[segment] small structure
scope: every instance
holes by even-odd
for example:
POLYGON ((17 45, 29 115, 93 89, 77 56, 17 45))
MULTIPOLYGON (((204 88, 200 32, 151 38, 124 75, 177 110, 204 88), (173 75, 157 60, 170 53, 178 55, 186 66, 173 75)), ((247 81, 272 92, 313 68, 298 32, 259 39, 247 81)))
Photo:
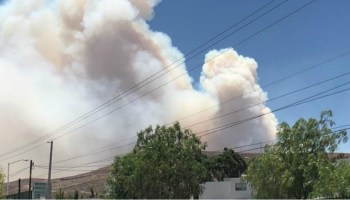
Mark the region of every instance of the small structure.
POLYGON ((33 183, 33 196, 32 194, 33 199, 41 199, 45 198, 47 191, 47 183, 43 182, 35 182, 37 183, 33 183))
POLYGON ((204 188, 204 191, 200 197, 200 199, 251 199, 252 197, 252 191, 250 186, 242 177, 240 178, 225 178, 224 181, 216 182, 207 182, 203 184, 204 188))

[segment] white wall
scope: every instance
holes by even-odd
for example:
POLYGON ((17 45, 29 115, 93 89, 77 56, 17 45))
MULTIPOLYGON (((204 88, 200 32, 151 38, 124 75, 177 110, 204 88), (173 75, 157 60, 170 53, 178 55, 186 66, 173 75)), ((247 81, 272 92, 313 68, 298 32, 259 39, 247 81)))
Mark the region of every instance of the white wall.
POLYGON ((227 178, 223 180, 225 181, 219 182, 207 182, 202 185, 205 187, 203 194, 200 197, 200 199, 250 199, 252 198, 250 185, 240 178, 227 178), (236 191, 236 184, 238 183, 246 183, 247 187, 245 191, 236 191))

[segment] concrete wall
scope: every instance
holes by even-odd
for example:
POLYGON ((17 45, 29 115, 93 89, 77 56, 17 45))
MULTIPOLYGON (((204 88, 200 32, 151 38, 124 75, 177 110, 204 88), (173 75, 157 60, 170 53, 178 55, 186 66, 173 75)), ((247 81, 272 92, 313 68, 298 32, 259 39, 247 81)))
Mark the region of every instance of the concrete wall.
MULTIPOLYGON (((200 199, 250 199, 252 198, 250 185, 245 181, 240 178, 226 178, 228 179, 224 179, 224 181, 220 182, 207 182, 203 185, 205 188, 203 193, 200 197, 200 199), (246 185, 246 190, 239 190, 239 186, 243 186, 246 185)), ((245 188, 240 188, 243 189, 245 188)))

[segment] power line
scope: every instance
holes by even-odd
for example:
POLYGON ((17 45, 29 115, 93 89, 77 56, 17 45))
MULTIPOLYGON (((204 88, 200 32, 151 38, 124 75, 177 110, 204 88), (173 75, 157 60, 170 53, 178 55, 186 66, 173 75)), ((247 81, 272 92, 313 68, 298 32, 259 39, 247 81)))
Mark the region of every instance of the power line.
POLYGON ((22 155, 29 152, 42 146, 46 145, 46 143, 42 143, 42 144, 37 145, 32 148, 30 148, 30 149, 14 155, 12 156, 1 159, 0 161, 8 160, 12 158, 17 157, 17 156, 22 155))
MULTIPOLYGON (((88 154, 87 152, 87 154, 79 156, 72 157, 67 159, 55 162, 56 164, 58 163, 65 162, 70 160, 77 159, 83 157, 94 155, 96 153, 92 153, 88 154)), ((242 148, 244 147, 256 145, 257 144, 248 144, 248 145, 233 147, 236 148, 242 148)), ((265 141, 267 142, 261 142, 263 143, 267 143, 272 141, 265 141)), ((74 168, 78 166, 72 166, 74 167, 70 167, 70 168, 74 168)), ((136 144, 136 142, 135 142, 131 144, 136 144)), ((80 167, 83 165, 79 165, 80 167)), ((59 167, 63 167, 63 168, 65 167, 61 166, 59 167)), ((260 144, 259 142, 258 144, 260 144)), ((58 168, 57 166, 56 168, 58 168)))
MULTIPOLYGON (((133 145, 134 144, 136 144, 136 142, 132 142, 132 143, 125 144, 117 146, 112 146, 116 144, 113 144, 103 147, 88 153, 83 154, 76 156, 71 157, 66 159, 55 161, 53 161, 55 164, 64 162, 72 160, 77 159, 84 157, 88 157, 89 156, 94 155, 105 152, 112 150, 121 148, 133 145), (109 147, 111 148, 106 148, 109 147), (111 146, 113 147, 110 147, 111 146)), ((120 141, 116 143, 117 144, 121 142, 122 141, 120 141)), ((40 163, 38 166, 42 166, 40 163)))
MULTIPOLYGON (((237 122, 232 124, 227 124, 231 126, 227 127, 226 126, 228 125, 224 125, 223 128, 219 126, 220 130, 221 130, 240 124, 265 115, 268 114, 285 109, 299 105, 309 102, 336 94, 346 91, 350 90, 350 88, 321 96, 320 95, 339 88, 344 86, 350 84, 350 81, 331 88, 308 97, 303 99, 296 102, 272 111, 267 113, 243 120, 237 122)), ((309 88, 319 84, 327 82, 336 78, 342 77, 345 75, 339 75, 341 76, 334 77, 330 79, 328 79, 306 87, 305 88, 309 88)), ((214 133, 218 131, 216 127, 214 132, 213 131, 199 136, 200 137, 210 134, 214 133)), ((250 145, 246 145, 245 146, 241 146, 239 147, 252 146, 250 145)), ((88 156, 93 154, 87 154, 83 156, 88 156)), ((136 144, 134 143, 129 143, 131 144, 127 144, 127 145, 136 144)), ((81 156, 76 156, 78 157, 74 157, 74 158, 78 158, 81 156)), ((303 87, 302 89, 296 90, 297 91, 304 89, 303 87)), ((68 160, 72 160, 70 159, 65 159, 68 160)), ((294 91, 290 93, 294 93, 294 91)), ((260 144, 262 143, 258 143, 256 144, 260 144)), ((213 129, 208 129, 211 130, 213 129)), ((202 131, 205 132, 207 131, 202 131)))
MULTIPOLYGON (((241 27, 237 30, 234 32, 232 32, 228 35, 231 35, 239 30, 240 30, 245 27, 259 18, 263 16, 280 6, 284 3, 288 1, 289 0, 286 0, 284 1, 266 12, 253 20, 247 24, 246 24, 242 27, 241 27)), ((137 99, 140 99, 145 96, 160 88, 177 79, 187 74, 188 73, 183 73, 183 74, 175 78, 170 81, 169 81, 160 87, 156 88, 145 95, 144 95, 137 99)), ((169 72, 169 71, 159 76, 152 80, 153 81, 159 78, 169 72)), ((199 64, 201 65, 198 65, 192 69, 187 72, 189 72, 201 66, 203 64, 199 64)), ((119 109, 134 102, 134 101, 132 102, 130 103, 130 102, 123 106, 118 108, 117 110, 119 110, 119 109)), ((266 4, 263 8, 273 2, 272 0, 270 3, 266 4)), ((170 70, 170 71, 173 69, 181 65, 178 65, 176 66, 170 70)), ((209 50, 207 49, 211 47, 214 45, 212 45, 207 48, 204 50, 209 50)), ((192 59, 194 56, 189 58, 186 60, 192 59)), ((251 16, 250 14, 247 18, 250 17, 251 16)), ((246 18, 244 19, 240 21, 244 21, 246 18)), ((227 36, 223 39, 225 39, 229 36, 227 36)), ((224 40, 222 39, 218 40, 220 41, 224 40)), ((199 52, 201 53, 205 52, 203 51, 199 52)), ((149 84, 151 82, 149 82, 145 84, 149 84)), ((239 24, 238 22, 235 26, 239 24)), ((200 54, 198 54, 194 55, 196 56, 200 54)), ((142 87, 145 86, 144 84, 142 87)), ((109 112, 107 115, 110 114, 109 112)), ((258 10, 261 10, 262 8, 261 9, 258 10)), ((255 14, 254 12, 253 14, 255 14)), ((211 60, 213 60, 212 58, 211 60)), ((208 62, 207 60, 206 62, 208 62)))
MULTIPOLYGON (((246 149, 248 150, 242 150, 235 153, 240 153, 252 151, 262 149, 266 147, 256 147, 258 148, 246 149)), ((272 145, 271 144, 271 146, 272 146, 272 145)))
POLYGON ((318 82, 314 84, 309 85, 300 89, 295 90, 290 92, 285 93, 276 97, 254 104, 252 104, 243 108, 233 111, 220 115, 214 117, 203 121, 197 122, 193 124, 187 126, 184 128, 188 128, 194 126, 210 121, 236 113, 241 111, 246 110, 253 107, 263 104, 291 95, 304 90, 309 89, 313 87, 318 86, 320 85, 336 79, 341 78, 345 76, 350 75, 350 72, 347 72, 347 73, 336 76, 323 81, 318 82))
MULTIPOLYGON (((191 54, 197 50, 213 41, 217 38, 230 30, 235 27, 239 24, 255 14, 275 1, 276 0, 273 0, 263 6, 248 16, 244 18, 235 24, 236 25, 231 26, 227 29, 215 36, 195 49, 189 52, 187 55, 191 54)), ((247 24, 235 31, 230 33, 226 36, 218 41, 217 41, 213 44, 216 44, 242 29, 259 18, 265 15, 280 6, 284 3, 288 1, 289 0, 286 0, 281 3, 266 12, 253 20, 247 24)), ((141 83, 142 83, 147 80, 161 72, 166 70, 169 67, 173 65, 182 60, 184 60, 181 58, 169 65, 164 68, 156 73, 152 75, 143 81, 141 83)), ((203 50, 191 57, 187 58, 187 61, 192 59, 193 57, 197 56, 201 53, 202 53, 206 50, 207 50, 211 47, 213 47, 213 45, 209 45, 211 46, 207 47, 203 50)), ((152 80, 150 81, 152 82, 157 79, 161 77, 172 70, 180 66, 180 65, 184 63, 182 61, 181 64, 174 67, 168 71, 152 80)), ((115 99, 126 93, 124 92, 116 97, 115 97, 108 101, 107 101, 109 104, 112 100, 111 104, 115 103, 115 99)), ((137 90, 149 84, 151 82, 149 82, 144 85, 143 85, 139 88, 135 89, 137 90)), ((129 88, 126 92, 132 89, 134 88, 129 88)), ((121 99, 117 99, 118 102, 121 99)), ((96 113, 94 110, 93 114, 96 113)), ((129 95, 128 93, 127 96, 129 95)), ((126 96, 122 97, 123 98, 126 96)))
POLYGON ((346 128, 350 126, 350 124, 346 125, 344 125, 335 127, 336 129, 343 130, 343 128, 346 128))
MULTIPOLYGON (((106 165, 80 165, 81 168, 97 168, 106 167, 106 165)), ((62 169, 71 168, 76 168, 76 166, 54 166, 53 169, 60 169, 64 168, 62 169)), ((35 165, 35 167, 48 169, 48 165, 35 165)))
MULTIPOLYGON (((289 79, 306 72, 324 65, 331 62, 348 55, 350 54, 350 50, 346 52, 341 54, 334 57, 328 59, 319 63, 290 75, 284 77, 280 79, 274 81, 262 86, 262 87, 260 88, 265 89, 271 86, 289 79)), ((186 119, 193 116, 198 114, 209 110, 238 99, 246 95, 248 95, 258 91, 259 90, 252 90, 240 95, 236 96, 225 101, 197 112, 186 116, 180 117, 182 118, 177 119, 177 121, 182 121, 180 120, 186 119)), ((175 122, 170 122, 172 123, 168 123, 167 125, 173 123, 175 122)))
MULTIPOLYGON (((310 85, 294 91, 286 93, 280 96, 271 99, 269 100, 274 100, 288 95, 293 94, 300 91, 314 87, 319 85, 345 76, 350 74, 350 72, 349 72, 321 81, 310 85)), ((56 163, 64 162, 67 161, 80 158, 83 157, 85 157, 97 154, 111 150, 116 149, 135 144, 137 142, 134 142, 126 144, 119 146, 114 147, 106 149, 105 148, 105 147, 98 151, 96 151, 73 157, 55 162, 56 163)), ((252 105, 247 107, 239 110, 233 111, 217 117, 207 120, 197 123, 194 125, 199 124, 210 120, 216 119, 220 117, 240 111, 251 107, 256 105, 258 104, 254 104, 252 105)), ((343 83, 342 85, 332 88, 332 90, 344 85, 343 83)), ((191 126, 186 126, 188 127, 193 126, 193 125, 189 125, 191 126)), ((330 91, 331 90, 327 90, 326 92, 330 91)), ((260 104, 265 102, 260 102, 262 103, 257 103, 260 104)), ((107 145, 110 146, 112 145, 107 145)), ((234 147, 237 148, 239 147, 234 147)))
MULTIPOLYGON (((74 168, 81 167, 81 165, 77 166, 74 166, 58 168, 55 170, 60 171, 92 171, 90 170, 71 170, 71 168, 74 168)), ((276 140, 269 140, 271 141, 267 141, 256 143, 245 145, 233 147, 231 149, 241 148, 244 147, 253 146, 259 144, 268 143, 278 141, 276 140)), ((252 151, 264 148, 266 147, 266 145, 264 147, 260 147, 252 148, 238 151, 234 151, 237 153, 240 153, 252 151)), ((102 161, 110 160, 110 158, 107 158, 105 159, 93 162, 86 163, 84 164, 94 163, 102 161)), ((345 129, 334 131, 333 132, 333 133, 338 132, 343 130, 347 130, 350 129, 350 127, 345 129)), ((336 129, 340 127, 350 126, 350 125, 346 125, 344 126, 334 127, 330 129, 336 129)), ((215 152, 224 151, 222 150, 216 150, 218 151, 213 151, 215 152)), ((77 178, 72 178, 74 179, 78 179, 82 177, 75 177, 77 178)), ((102 167, 106 167, 111 165, 104 165, 106 166, 102 166, 102 167)), ((267 145, 269 146, 273 146, 276 144, 271 144, 273 145, 267 145)), ((121 155, 116 155, 118 156, 122 156, 123 154, 121 155)), ((106 171, 108 171, 107 169, 106 171)), ((47 166, 46 167, 47 169, 47 166)))
MULTIPOLYGON (((278 140, 268 140, 270 141, 265 141, 251 144, 239 146, 233 147, 230 148, 229 146, 228 149, 238 149, 251 146, 259 145, 267 143, 269 143, 277 141, 278 140)), ((219 151, 223 151, 221 150, 216 150, 219 151)))
MULTIPOLYGON (((297 102, 290 104, 286 106, 281 107, 272 111, 259 115, 243 120, 238 121, 236 125, 243 123, 247 121, 249 121, 253 119, 258 118, 267 114, 270 114, 274 112, 288 108, 305 103, 310 102, 305 100, 307 100, 325 93, 343 86, 349 84, 350 82, 346 82, 345 84, 339 85, 330 89, 323 91, 314 95, 308 97, 297 102)), ((217 128, 212 128, 214 129, 210 129, 209 131, 216 129, 217 128)), ((324 95, 326 96, 321 96, 323 97, 328 96, 330 95, 324 95)), ((345 91, 340 91, 340 92, 344 92, 345 91)), ((347 91, 348 89, 344 90, 347 91)), ((335 92, 338 93, 340 93, 339 92, 335 92)), ((316 100, 315 98, 314 100, 316 100)), ((206 132, 205 130, 204 132, 206 132)))
MULTIPOLYGON (((82 165, 89 165, 98 163, 102 163, 109 162, 113 161, 115 157, 124 155, 122 153, 121 155, 117 155, 110 157, 105 158, 100 160, 89 162, 80 164, 79 166, 73 166, 69 168, 72 169, 78 168, 82 165)), ((54 171, 56 172, 52 172, 52 174, 60 173, 61 172, 65 172, 63 171, 54 171)), ((46 172, 45 174, 41 174, 36 177, 40 177, 48 174, 46 174, 46 172)))
POLYGON ((338 88, 350 83, 350 82, 347 82, 347 83, 337 86, 327 90, 308 97, 300 100, 294 103, 284 106, 281 107, 265 113, 241 120, 231 123, 221 126, 211 129, 209 129, 198 133, 203 133, 205 134, 199 135, 199 137, 202 137, 207 135, 212 134, 225 129, 250 121, 254 119, 256 119, 266 115, 270 114, 289 108, 303 104, 320 99, 333 95, 348 91, 350 88, 349 88, 342 90, 329 94, 324 95, 322 96, 318 96, 325 93, 338 88), (209 132, 207 133, 204 132, 209 132))
POLYGON ((28 167, 24 167, 26 168, 23 168, 14 172, 13 173, 8 176, 11 177, 15 176, 28 169, 30 168, 28 167))
MULTIPOLYGON (((239 146, 233 147, 234 148, 238 148, 251 146, 264 143, 268 143, 273 142, 278 140, 271 140, 269 141, 261 142, 252 144, 239 146)), ((266 144, 264 147, 259 147, 253 148, 237 151, 234 152, 239 153, 240 153, 252 151, 261 149, 266 148, 266 144)), ((330 129, 336 129, 340 127, 345 127, 350 126, 350 125, 343 125, 345 126, 334 127, 330 129)), ((334 131, 333 132, 333 133, 338 132, 343 130, 347 130, 350 129, 350 127, 345 129, 334 131)), ((77 178, 72 178, 74 179, 78 179, 82 177, 75 177, 77 178)), ((273 146, 276 144, 270 144, 272 145, 267 145, 269 146, 273 146)), ((78 166, 73 166, 75 167, 71 167, 74 168, 78 166)), ((108 164, 106 167, 109 166, 108 164)), ((98 162, 100 161, 95 161, 98 162)), ((65 170, 68 171, 70 170, 65 170)), ((105 170, 108 171, 110 170, 105 170)), ((216 152, 218 152, 217 150, 216 152)), ((63 169, 62 171, 64 171, 63 169)), ((87 176, 89 176, 88 174, 87 176)))
MULTIPOLYGON (((116 111, 121 109, 130 104, 135 102, 148 95, 161 88, 165 86, 171 82, 187 74, 197 68, 203 65, 201 64, 200 64, 191 69, 190 68, 187 72, 180 75, 174 78, 167 82, 166 82, 159 86, 147 92, 133 100, 121 106, 116 108, 93 120, 82 126, 85 126, 96 121, 105 117, 106 116, 111 114, 116 111)), ((317 0, 313 0, 315 1, 310 2, 303 6, 295 10, 287 15, 276 21, 272 24, 270 25, 266 28, 262 29, 254 34, 245 39, 244 41, 246 41, 251 38, 252 38, 259 34, 275 25, 292 15, 296 13, 312 3, 316 1, 317 0)), ((209 62, 213 60, 227 52, 227 50, 226 50, 211 58, 205 61, 205 63, 209 62)), ((62 135, 54 139, 57 139, 66 135, 70 133, 70 132, 67 133, 62 135)), ((241 44, 244 42, 240 42, 235 45, 232 46, 236 46, 241 44)))
MULTIPOLYGON (((126 104, 105 114, 100 117, 96 118, 92 121, 91 121, 86 124, 82 126, 78 127, 79 128, 83 127, 104 117, 128 105, 138 100, 151 93, 160 88, 177 79, 187 74, 187 72, 165 83, 158 87, 157 87, 150 91, 146 93, 126 104)), ((233 46, 237 46, 252 38, 266 30, 271 27, 282 21, 292 15, 298 12, 307 6, 316 1, 316 0, 313 1, 308 3, 301 7, 297 9, 285 16, 274 22, 274 23, 250 36, 243 41, 240 42, 233 46)), ((0 157, 7 154, 11 153, 14 151, 18 151, 16 150, 20 149, 24 147, 20 147, 10 152, 8 152, 4 154, 0 155, 0 157)), ((222 53, 206 61, 207 62, 212 60, 225 52, 222 52, 222 53)), ((191 71, 197 68, 202 65, 199 65, 188 71, 191 71)), ((59 137, 55 138, 56 139, 68 134, 68 133, 65 134, 59 137)), ((46 137, 45 138, 50 136, 51 135, 47 135, 42 137, 46 137)), ((43 139, 39 137, 38 142, 39 141, 43 139)), ((35 143, 38 141, 36 141, 32 141, 35 143)), ((32 145, 32 143, 30 144, 27 145, 32 145)))
MULTIPOLYGON (((127 96, 141 88, 150 83, 150 82, 147 83, 139 88, 137 87, 140 85, 144 83, 156 75, 162 72, 171 66, 182 60, 182 58, 180 58, 173 63, 167 66, 161 70, 142 81, 116 96, 90 111, 70 122, 49 133, 48 134, 37 139, 24 145, 24 146, 17 148, 13 150, 0 155, 0 157, 4 156, 4 155, 12 153, 17 150, 31 145, 51 136, 52 135, 56 133, 66 129, 66 128, 70 127, 80 121, 87 118, 87 116, 91 116, 91 115, 96 113, 114 103, 115 103, 115 100, 119 101, 121 99, 125 97, 124 95, 130 91, 136 88, 136 90, 131 92, 132 93, 127 94, 127 96)), ((276 0, 273 0, 263 6, 238 22, 232 26, 231 26, 222 32, 218 34, 209 40, 193 50, 189 52, 189 55, 206 45, 213 41, 217 38, 230 30, 235 27, 239 24, 260 11, 274 2, 276 0)), ((279 4, 272 9, 265 13, 264 15, 286 2, 285 0, 283 3, 279 4)), ((239 30, 250 24, 251 22, 244 26, 239 29, 239 30)), ((159 76, 155 79, 151 80, 151 82, 159 78, 159 76)), ((181 65, 176 65, 173 69, 179 66, 181 65)), ((192 59, 194 56, 193 56, 188 59, 192 59)), ((233 33, 228 34, 232 36, 233 33)), ((259 18, 257 18, 252 21, 254 21, 259 18)), ((222 39, 218 41, 222 41, 224 39, 222 39)), ((224 37, 227 38, 228 36, 224 37)), ((160 75, 163 76, 164 74, 160 75)), ((209 48, 211 47, 206 47, 209 48)))
MULTIPOLYGON (((304 87, 307 88, 312 87, 312 86, 326 82, 331 81, 329 80, 333 80, 337 78, 342 77, 348 74, 349 73, 345 73, 345 74, 340 75, 326 80, 324 81, 319 82, 310 86, 304 87)), ((121 146, 115 147, 105 150, 106 151, 111 149, 115 149, 120 148, 124 146, 131 145, 135 143, 129 143, 129 144, 121 146)), ((73 158, 68 159, 71 160, 73 160, 71 159, 82 157, 88 156, 91 154, 84 154, 86 155, 77 156, 73 158)), ((93 153, 96 154, 100 152, 105 152, 103 151, 100 151, 93 153)), ((67 161, 65 160, 61 160, 63 161, 58 161, 60 162, 67 161)), ((301 88, 300 90, 302 90, 301 88)))
MULTIPOLYGON (((277 141, 278 140, 271 140, 269 141, 265 141, 257 143, 250 144, 246 145, 238 146, 230 148, 230 149, 234 149, 246 147, 252 146, 260 144, 269 143, 277 141)), ((265 147, 260 147, 258 148, 248 149, 244 150, 236 151, 236 153, 250 151, 263 148, 265 147)), ((85 165, 83 164, 81 165, 73 166, 67 167, 69 166, 61 166, 58 168, 73 168, 82 167, 85 165)), ((350 125, 347 125, 343 126, 334 127, 331 129, 336 129, 347 126, 350 126, 350 125)), ((102 161, 108 160, 111 158, 106 158, 108 159, 103 159, 102 161)), ((221 150, 216 150, 218 151, 214 151, 216 152, 223 151, 221 150)), ((92 162, 93 163, 99 162, 102 160, 98 161, 92 162)), ((91 162, 89 163, 84 163, 87 164, 91 164, 91 162)), ((347 129, 342 129, 342 130, 346 130, 347 129)), ((333 131, 336 132, 337 132, 337 131, 333 131)), ((348 129, 350 129, 349 127, 348 129)), ((340 131, 339 129, 338 132, 339 131, 340 131)))
MULTIPOLYGON (((266 103, 266 102, 274 100, 283 97, 281 96, 286 96, 303 90, 319 85, 336 79, 339 78, 346 76, 350 74, 350 72, 348 72, 325 80, 305 87, 288 93, 263 102, 259 103, 258 104, 266 103)), ((315 66, 321 66, 319 65, 324 64, 327 62, 333 61, 347 54, 341 54, 341 56, 337 56, 331 59, 329 59, 324 62, 314 65, 307 69, 315 68, 315 66)), ((230 113, 225 114, 224 116, 231 113, 240 111, 251 107, 257 105, 257 104, 254 104, 250 106, 230 113)), ((242 95, 239 97, 246 95, 250 93, 246 93, 242 95)), ((120 148, 120 146, 116 147, 111 148, 113 149, 116 148, 120 148)), ((290 75, 288 77, 292 77, 295 75, 290 75)), ((238 97, 234 97, 232 100, 236 99, 238 97)), ((72 159, 79 158, 77 157, 73 157, 75 158, 70 158, 72 159)), ((132 136, 134 137, 130 137, 130 138, 134 138, 137 136, 132 136)), ((108 145, 107 147, 114 145, 113 143, 112 145, 108 145)), ((274 85, 275 84, 278 82, 274 81, 274 85)), ((127 145, 135 144, 135 141, 134 143, 129 144, 127 145)), ((303 72, 307 71, 308 70, 303 70, 303 72)), ((300 74, 300 72, 297 72, 297 74, 300 74)), ((191 125, 187 127, 194 126, 192 125, 191 125)), ((228 103, 226 102, 228 101, 224 102, 222 103, 228 103)), ((213 118, 211 120, 215 119, 217 118, 213 118)), ((101 148, 103 149, 106 148, 106 147, 101 148)), ((105 150, 109 150, 111 149, 107 149, 105 150)), ((203 122, 198 122, 200 123, 204 122, 202 121, 203 122)), ((120 143, 121 141, 117 142, 120 143)), ((98 151, 95 152, 98 153, 98 151)), ((221 117, 223 116, 218 116, 221 117)), ((85 155, 80 155, 83 156, 85 155)), ((60 162, 62 161, 57 161, 60 162)), ((270 85, 272 85, 271 83, 270 85)), ((212 108, 211 106, 210 108, 212 108)), ((205 110, 207 110, 206 108, 205 110)), ((207 119, 206 121, 208 121, 207 119)), ((172 123, 174 123, 173 121, 172 123)), ((168 124, 170 124, 169 122, 168 124)), ((87 153, 86 155, 88 155, 87 153)), ((287 76, 286 78, 287 79, 287 76)))
MULTIPOLYGON (((260 115, 245 119, 246 120, 241 120, 235 123, 227 124, 221 127, 217 127, 220 129, 214 130, 213 131, 199 136, 200 137, 201 137, 218 132, 219 131, 241 124, 266 115, 275 112, 292 107, 306 103, 323 98, 329 96, 343 92, 350 90, 350 88, 346 88, 348 89, 343 90, 319 97, 303 102, 297 103, 298 104, 293 104, 283 107, 279 109, 274 110, 270 112, 264 113, 260 115)), ((204 132, 206 132, 205 130, 204 132)))
POLYGON ((67 159, 56 161, 55 164, 71 160, 80 158, 89 156, 97 154, 108 151, 116 149, 118 149, 129 146, 137 143, 135 142, 131 142, 133 143, 129 143, 127 144, 114 147, 102 150, 91 153, 84 154, 79 156, 72 157, 67 159))
MULTIPOLYGON (((52 168, 53 171, 66 171, 70 172, 71 171, 90 171, 88 172, 94 171, 101 168, 106 167, 111 165, 107 165, 96 169, 85 169, 83 166, 80 170, 80 167, 79 169, 65 168, 52 168)), ((48 167, 36 167, 39 168, 44 169, 48 169, 48 167)), ((107 171, 106 169, 105 171, 107 171)))
MULTIPOLYGON (((261 149, 267 147, 265 146, 261 147, 253 148, 245 150, 235 151, 236 153, 240 153, 250 151, 261 149)), ((274 140, 263 142, 247 145, 242 146, 240 147, 244 147, 256 145, 264 143, 268 143, 278 141, 278 139, 274 140)), ((340 130, 336 130, 331 133, 334 133, 345 130, 349 130, 350 128, 350 127, 348 128, 347 128, 340 130)), ((334 127, 330 129, 336 129, 340 127, 334 127)), ((216 152, 224 151, 222 150, 224 149, 215 151, 216 152)), ((234 148, 228 148, 230 149, 234 149, 239 147, 232 147, 234 148)), ((269 146, 273 146, 276 144, 270 144, 272 145, 267 145, 269 146)), ((350 125, 346 125, 347 127, 350 126, 350 125)))

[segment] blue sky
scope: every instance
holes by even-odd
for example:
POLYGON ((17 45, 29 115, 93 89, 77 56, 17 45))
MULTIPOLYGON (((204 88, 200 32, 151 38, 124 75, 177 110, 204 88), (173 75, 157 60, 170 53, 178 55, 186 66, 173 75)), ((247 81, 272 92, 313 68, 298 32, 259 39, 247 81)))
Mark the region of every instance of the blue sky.
MULTIPOLYGON (((304 9, 237 47, 232 46, 310 1, 289 1, 245 28, 213 47, 217 49, 232 47, 240 54, 253 58, 259 63, 258 75, 260 84, 264 85, 346 52, 350 52, 350 1, 346 0, 329 1, 325 0, 318 0, 304 9)), ((173 45, 185 54, 209 39, 237 22, 271 0, 252 0, 248 1, 242 0, 223 0, 219 1, 209 0, 179 0, 175 1, 163 0, 155 9, 155 17, 149 22, 152 30, 164 32, 172 38, 173 45)), ((275 113, 279 122, 286 121, 292 124, 301 117, 307 118, 312 117, 318 118, 322 110, 331 109, 334 113, 334 118, 338 126, 350 124, 349 109, 350 92, 345 92, 337 95, 275 113)), ((339 59, 280 83, 264 89, 271 98, 350 71, 350 54, 339 59)), ((350 80, 349 75, 340 79, 277 101, 269 102, 268 106, 272 109, 282 106, 323 90, 350 80)), ((187 61, 186 66, 190 68, 203 63, 205 52, 194 59, 187 61)), ((200 68, 190 73, 194 80, 194 84, 197 84, 200 73, 200 68)), ((341 145, 339 151, 350 152, 350 143, 341 145)), ((273 6, 283 1, 277 0, 273 6)))
MULTIPOLYGON (((255 59, 259 65, 258 72, 259 82, 262 86, 307 68, 328 59, 350 51, 350 0, 319 0, 292 16, 238 46, 234 45, 279 19, 299 7, 312 0, 289 0, 277 9, 238 32, 210 49, 234 48, 240 54, 255 59)), ((164 0, 156 7, 154 18, 148 22, 152 30, 163 32, 169 35, 173 43, 181 52, 185 54, 237 22, 271 0, 164 0)), ((322 110, 331 109, 334 113, 334 119, 338 126, 350 124, 349 109, 350 91, 341 94, 275 113, 280 123, 285 121, 291 124, 301 117, 307 118, 311 117, 318 118, 322 110)), ((270 87, 264 89, 271 98, 344 73, 350 72, 350 54, 337 60, 270 87)), ((296 101, 307 96, 350 80, 350 75, 337 80, 279 100, 267 103, 272 110, 296 101)), ((206 51, 194 59, 186 62, 186 66, 190 69, 198 65, 202 65, 206 51)), ((194 86, 198 85, 201 68, 189 72, 194 81, 194 86)), ((339 151, 350 153, 350 142, 340 146, 339 151)), ((276 0, 272 5, 277 5, 285 0, 276 0)), ((0 0, 0 5, 7 1, 0 0)), ((41 151, 38 155, 38 162, 41 151)), ((108 137, 108 142, 112 142, 108 137)), ((66 151, 62 151, 62 156, 66 151)))

